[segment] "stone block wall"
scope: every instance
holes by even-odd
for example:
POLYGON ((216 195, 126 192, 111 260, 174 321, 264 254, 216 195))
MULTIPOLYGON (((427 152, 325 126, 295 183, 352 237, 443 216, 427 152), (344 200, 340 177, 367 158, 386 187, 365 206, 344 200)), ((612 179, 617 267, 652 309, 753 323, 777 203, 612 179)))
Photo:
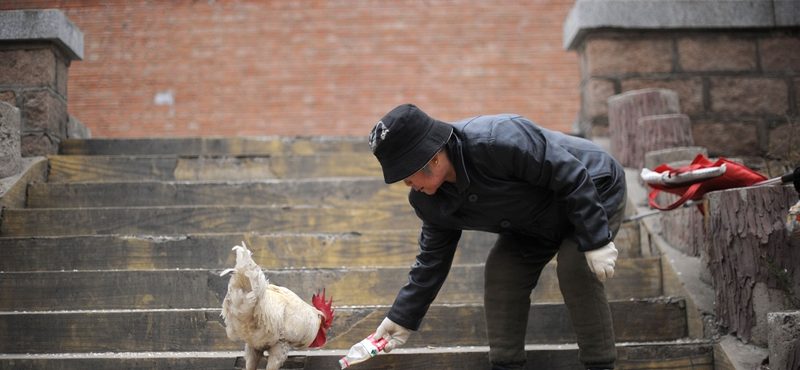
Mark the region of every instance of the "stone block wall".
POLYGON ((581 100, 581 130, 590 135, 607 135, 608 116, 607 101, 610 96, 629 91, 647 88, 666 88, 678 93, 682 112, 691 117, 695 142, 699 145, 707 147, 711 155, 728 156, 766 152, 770 150, 770 139, 775 139, 772 131, 798 120, 800 103, 800 37, 787 32, 773 31, 753 31, 732 33, 723 31, 691 32, 672 31, 640 33, 633 35, 610 31, 591 35, 578 50, 582 77, 581 100))
POLYGON ((21 109, 21 148, 23 157, 51 154, 56 154, 61 139, 65 137, 68 118, 67 109, 67 71, 70 61, 63 56, 55 46, 40 43, 0 45, 0 100, 21 109))
POLYGON ((21 156, 26 157, 56 154, 61 140, 67 137, 71 127, 81 125, 71 124, 67 109, 67 90, 68 70, 72 61, 82 58, 82 35, 59 10, 43 10, 41 11, 16 11, 0 12, 0 101, 17 108, 20 114, 19 133, 21 156))
MULTIPOLYGON (((774 9, 768 6, 770 2, 739 1, 735 2, 707 1, 709 8, 694 9, 698 2, 680 2, 664 0, 626 2, 629 13, 624 18, 609 13, 622 1, 602 0, 589 3, 579 0, 564 28, 577 27, 570 38, 565 38, 565 47, 576 51, 580 62, 581 84, 581 110, 576 129, 586 136, 608 136, 608 98, 616 94, 648 88, 663 88, 678 92, 682 112, 690 116, 695 144, 708 148, 711 156, 748 156, 765 154, 776 149, 791 131, 800 137, 800 18, 782 20, 772 13, 780 9, 777 1, 774 9)), ((780 2, 792 11, 800 11, 800 2, 780 2)))

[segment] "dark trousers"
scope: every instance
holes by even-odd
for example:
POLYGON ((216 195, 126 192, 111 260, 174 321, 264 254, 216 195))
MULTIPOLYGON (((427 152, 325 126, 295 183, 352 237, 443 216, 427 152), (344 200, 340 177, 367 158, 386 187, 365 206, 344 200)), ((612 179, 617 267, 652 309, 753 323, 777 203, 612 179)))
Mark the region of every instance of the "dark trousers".
MULTIPOLYGON (((536 285, 543 269, 556 253, 528 256, 523 256, 521 247, 513 236, 501 235, 490 252, 485 267, 484 307, 490 349, 489 354, 491 363, 513 369, 523 369, 526 361, 525 342, 532 290, 536 285)), ((578 251, 576 241, 568 238, 564 240, 557 251, 557 272, 560 289, 570 316, 577 339, 579 350, 579 360, 587 367, 613 368, 617 356, 611 315, 603 284, 589 268, 583 253, 578 251)), ((612 234, 616 235, 624 215, 625 202, 609 219, 612 234)))

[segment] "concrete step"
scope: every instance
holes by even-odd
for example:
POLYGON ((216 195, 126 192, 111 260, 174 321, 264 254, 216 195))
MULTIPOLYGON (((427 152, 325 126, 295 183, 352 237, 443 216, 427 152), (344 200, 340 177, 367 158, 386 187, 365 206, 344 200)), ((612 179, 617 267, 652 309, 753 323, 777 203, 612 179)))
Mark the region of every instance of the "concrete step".
MULTIPOLYGON (((212 352, 149 352, 64 354, 60 353, 41 355, 0 355, 0 368, 67 370, 116 370, 120 369, 139 370, 164 369, 179 370, 211 369, 218 370, 244 369, 244 361, 241 355, 241 350, 212 352)), ((617 369, 624 370, 713 370, 713 345, 704 341, 673 341, 675 342, 621 343, 617 345, 618 356, 617 369)), ((382 354, 357 366, 362 370, 405 369, 418 370, 437 369, 486 370, 488 366, 488 347, 481 346, 463 347, 399 348, 388 354, 382 354)), ((526 349, 528 360, 526 370, 555 369, 580 369, 576 345, 527 345, 526 349)), ((338 360, 345 355, 346 350, 305 350, 291 352, 282 369, 325 370, 338 369, 338 360)), ((259 370, 267 365, 265 360, 258 365, 259 370)))
POLYGON ((183 138, 106 138, 84 139, 65 139, 60 142, 59 153, 63 155, 240 155, 263 154, 305 154, 355 152, 367 153, 371 155, 366 136, 362 137, 279 137, 205 137, 183 138))
POLYGON ((88 183, 46 183, 29 185, 27 208, 49 208, 122 207, 200 205, 265 205, 270 204, 299 205, 345 204, 395 201, 402 202, 407 200, 409 188, 401 183, 386 185, 381 177, 354 178, 295 179, 210 182, 189 182, 167 181, 88 183))
MULTIPOLYGON (((88 236, 0 238, 0 249, 5 257, 0 259, 0 271, 10 272, 33 271, 115 270, 180 269, 223 269, 234 265, 234 256, 229 248, 244 241, 252 252, 254 260, 264 269, 301 268, 325 268, 395 266, 410 266, 418 252, 417 245, 418 229, 402 230, 383 230, 354 233, 258 233, 198 234, 171 236, 124 236, 110 235, 88 236)), ((464 231, 453 264, 482 264, 496 238, 494 234, 472 231, 464 231)), ((639 257, 628 253, 629 249, 617 244, 620 254, 619 260, 639 257)))
POLYGON ((306 155, 278 154, 231 156, 187 156, 165 155, 109 156, 47 156, 50 167, 47 181, 53 183, 76 182, 163 181, 225 181, 263 179, 337 177, 365 177, 382 176, 379 162, 369 153, 323 153, 306 155))
MULTIPOLYGON (((35 311, 58 310, 198 308, 220 307, 227 290, 229 276, 219 277, 220 270, 191 269, 184 270, 24 272, 6 272, 0 275, 0 311, 35 311)), ((391 305, 398 291, 407 280, 408 266, 399 267, 315 269, 264 270, 271 284, 285 286, 310 301, 311 295, 324 288, 337 306, 372 305, 391 305)), ((614 277, 605 283, 608 299, 619 300, 662 296, 660 260, 656 258, 620 260, 614 277)), ((437 302, 443 304, 477 304, 483 302, 483 264, 453 266, 447 281, 437 297, 437 302)), ((538 303, 562 301, 553 261, 546 267, 532 296, 533 300, 538 303)))
POLYGON ((3 213, 0 236, 7 237, 38 236, 98 235, 177 235, 210 233, 261 232, 259 233, 278 232, 334 233, 376 230, 398 230, 419 228, 421 223, 407 203, 388 203, 342 207, 326 206, 245 206, 124 207, 88 208, 6 209, 3 213))
MULTIPOLYGON (((205 351, 227 351, 242 350, 242 345, 228 339, 220 316, 221 308, 199 309, 46 311, 0 312, 0 354, 33 354, 89 352, 205 351)), ((687 336, 686 305, 682 298, 655 298, 614 301, 610 302, 616 338, 619 343, 633 342, 674 341, 687 336)), ((421 327, 408 339, 408 348, 442 345, 459 346, 487 345, 483 306, 476 304, 445 305, 436 304, 431 306, 421 327)), ((329 332, 326 349, 346 349, 374 330, 385 316, 389 306, 335 306, 336 318, 329 332)), ((561 303, 531 304, 526 344, 567 344, 576 341, 565 306, 561 303)))

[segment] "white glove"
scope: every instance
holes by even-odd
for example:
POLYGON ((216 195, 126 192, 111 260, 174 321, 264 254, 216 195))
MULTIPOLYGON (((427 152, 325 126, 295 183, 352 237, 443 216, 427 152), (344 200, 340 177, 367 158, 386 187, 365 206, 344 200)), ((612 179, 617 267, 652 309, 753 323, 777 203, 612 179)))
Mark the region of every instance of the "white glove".
POLYGON ((395 348, 402 346, 407 340, 410 334, 409 330, 395 323, 387 317, 383 321, 377 329, 373 338, 383 338, 388 341, 384 349, 384 352, 388 353, 395 348))
POLYGON ((615 262, 618 256, 618 252, 613 242, 611 242, 606 245, 597 249, 585 252, 585 256, 590 270, 597 275, 598 279, 603 282, 608 278, 613 277, 614 273, 615 262))

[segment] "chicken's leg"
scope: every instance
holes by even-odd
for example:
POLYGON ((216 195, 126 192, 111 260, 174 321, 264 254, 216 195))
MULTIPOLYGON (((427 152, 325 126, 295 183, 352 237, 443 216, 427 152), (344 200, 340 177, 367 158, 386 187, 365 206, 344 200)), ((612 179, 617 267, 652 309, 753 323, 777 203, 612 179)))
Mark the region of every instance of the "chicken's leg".
POLYGON ((266 370, 279 370, 280 367, 284 362, 287 358, 290 350, 290 346, 282 342, 280 342, 268 349, 268 361, 267 365, 266 370))
POLYGON ((253 348, 248 344, 246 342, 244 351, 245 365, 245 370, 256 370, 257 365, 264 356, 263 350, 258 350, 253 348))

